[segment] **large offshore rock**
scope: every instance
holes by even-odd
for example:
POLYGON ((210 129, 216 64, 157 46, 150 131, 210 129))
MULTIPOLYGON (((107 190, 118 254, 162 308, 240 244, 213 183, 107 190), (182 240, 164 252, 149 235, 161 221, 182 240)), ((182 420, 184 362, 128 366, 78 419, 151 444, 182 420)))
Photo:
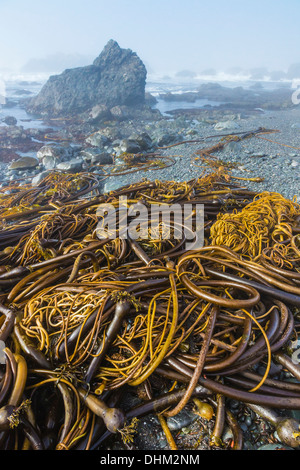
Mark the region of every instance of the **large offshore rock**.
POLYGON ((109 109, 119 106, 128 106, 145 105, 145 88, 147 71, 141 59, 129 49, 122 49, 115 40, 110 40, 106 45, 101 53, 92 65, 66 70, 60 75, 51 76, 38 95, 28 100, 26 106, 29 112, 51 116, 71 116, 91 110, 97 106, 103 105, 109 109))

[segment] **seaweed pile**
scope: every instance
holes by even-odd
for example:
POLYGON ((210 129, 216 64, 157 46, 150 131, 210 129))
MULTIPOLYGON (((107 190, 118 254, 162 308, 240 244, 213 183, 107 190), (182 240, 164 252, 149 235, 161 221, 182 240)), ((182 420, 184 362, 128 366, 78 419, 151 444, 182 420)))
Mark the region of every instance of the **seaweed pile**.
POLYGON ((192 399, 215 413, 215 422, 210 445, 222 448, 222 434, 226 422, 233 431, 232 449, 243 448, 243 434, 236 419, 225 405, 230 398, 248 405, 275 426, 281 441, 296 449, 300 443, 299 423, 295 419, 276 416, 275 410, 300 410, 300 382, 283 380, 269 373, 273 364, 279 364, 300 381, 300 367, 291 360, 291 343, 298 339, 300 296, 300 205, 275 193, 257 193, 237 185, 222 166, 189 182, 159 181, 143 181, 106 194, 99 193, 97 180, 91 172, 72 175, 53 171, 35 188, 19 185, 0 192, 0 340, 4 346, 0 366, 0 450, 92 450, 105 447, 107 440, 119 434, 125 444, 134 442, 137 420, 153 412, 157 415, 171 449, 176 449, 177 445, 167 425, 167 418, 178 414, 192 399), (187 204, 204 206, 204 242, 201 248, 186 250, 186 239, 172 230, 167 238, 158 220, 152 237, 142 237, 149 229, 146 219, 140 223, 140 237, 99 238, 97 208, 104 203, 115 207, 118 220, 122 218, 119 202, 125 196, 126 204, 141 203, 149 210, 159 204, 182 206, 187 204), (133 407, 121 406, 129 390, 140 403, 133 407))

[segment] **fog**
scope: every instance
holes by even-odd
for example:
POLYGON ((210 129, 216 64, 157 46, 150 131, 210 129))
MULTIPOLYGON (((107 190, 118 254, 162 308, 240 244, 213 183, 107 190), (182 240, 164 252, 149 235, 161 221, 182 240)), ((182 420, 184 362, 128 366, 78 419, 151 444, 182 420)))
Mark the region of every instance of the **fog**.
POLYGON ((53 0, 44 3, 39 0, 0 0, 1 25, 0 30, 1 49, 0 60, 0 74, 10 71, 19 72, 60 72, 66 68, 90 64, 99 54, 109 39, 115 39, 122 48, 129 48, 136 52, 144 62, 150 74, 174 74, 186 71, 192 75, 203 72, 252 70, 256 69, 258 76, 265 71, 287 71, 291 65, 300 62, 300 32, 299 28, 300 6, 299 0, 253 0, 249 1, 231 0, 214 0, 210 2, 202 0, 112 0, 53 0))

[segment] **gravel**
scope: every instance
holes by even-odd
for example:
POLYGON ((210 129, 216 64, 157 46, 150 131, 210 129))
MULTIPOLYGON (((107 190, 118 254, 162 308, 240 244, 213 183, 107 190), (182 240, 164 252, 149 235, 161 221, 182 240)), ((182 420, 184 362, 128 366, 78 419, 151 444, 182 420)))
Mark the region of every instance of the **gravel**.
MULTIPOLYGON (((260 192, 265 191, 277 192, 291 200, 295 195, 300 201, 300 187, 299 183, 300 167, 300 129, 295 124, 300 124, 300 106, 293 109, 277 111, 267 111, 262 114, 254 115, 235 121, 239 127, 231 132, 243 132, 254 131, 261 127, 268 129, 276 130, 277 132, 247 139, 235 145, 231 143, 222 150, 213 154, 217 158, 228 164, 232 163, 237 167, 231 170, 231 175, 246 178, 252 178, 257 177, 264 178, 263 182, 258 183, 241 180, 240 184, 252 190, 260 192), (267 139, 277 142, 275 143, 263 139, 267 139)), ((197 150, 212 146, 222 139, 217 137, 212 139, 208 139, 200 143, 191 143, 183 144, 167 149, 158 151, 163 156, 174 156, 175 164, 171 167, 160 170, 153 170, 139 171, 126 176, 116 176, 106 179, 106 191, 131 183, 139 182, 143 178, 150 180, 158 179, 163 180, 186 181, 199 176, 203 170, 208 170, 207 166, 201 165, 199 160, 195 161, 197 150)), ((186 130, 186 140, 197 140, 220 134, 215 128, 215 124, 209 124, 195 120, 191 124, 191 128, 186 130), (188 137, 188 131, 193 130, 192 136, 188 137)), ((226 130, 220 133, 228 134, 232 131, 226 130)))
MULTIPOLYGON (((128 175, 108 177, 105 181, 105 192, 122 186, 139 182, 143 179, 156 180, 188 181, 201 175, 203 171, 211 170, 197 159, 197 151, 217 144, 221 138, 216 136, 221 133, 228 134, 232 132, 248 132, 256 130, 261 127, 278 131, 274 133, 246 139, 240 142, 231 142, 223 150, 212 154, 217 158, 223 161, 225 165, 234 164, 234 168, 229 170, 233 177, 253 178, 258 177, 264 178, 263 182, 258 183, 247 181, 239 182, 244 186, 257 192, 268 191, 277 192, 290 199, 296 197, 300 201, 300 187, 299 183, 300 167, 300 106, 293 109, 278 111, 270 111, 241 118, 233 117, 232 121, 236 125, 231 130, 226 129, 222 131, 218 130, 221 126, 216 126, 217 122, 192 119, 185 128, 178 127, 178 135, 184 140, 203 140, 202 142, 182 144, 158 151, 161 156, 170 156, 174 158, 175 164, 167 168, 158 170, 148 169, 144 171, 133 172, 128 175)), ((276 439, 273 434, 274 430, 265 422, 241 404, 232 400, 229 405, 232 413, 236 416, 243 431, 245 440, 244 449, 285 448, 276 439)), ((176 422, 171 423, 176 431, 180 444, 180 448, 206 449, 210 448, 208 436, 212 429, 213 421, 209 424, 198 419, 193 419, 192 410, 186 410, 182 413, 180 424, 176 422)), ((139 448, 163 449, 168 447, 156 417, 151 415, 141 421, 137 440, 135 444, 139 448)), ((7 185, 6 178, 13 180, 25 174, 16 175, 13 171, 4 175, 7 165, 2 164, 2 187, 7 185)), ((34 175, 39 181, 41 168, 25 175, 35 182, 34 175)), ((174 133, 171 120, 165 122, 166 134, 174 133)), ((229 445, 231 437, 229 431, 223 435, 224 446, 229 445)), ((228 116, 220 117, 220 121, 228 122, 228 116)))

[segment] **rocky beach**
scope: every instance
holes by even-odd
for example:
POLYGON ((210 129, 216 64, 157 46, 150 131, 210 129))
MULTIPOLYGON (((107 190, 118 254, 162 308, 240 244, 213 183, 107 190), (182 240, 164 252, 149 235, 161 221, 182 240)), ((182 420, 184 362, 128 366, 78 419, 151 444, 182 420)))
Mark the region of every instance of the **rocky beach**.
MULTIPOLYGON (((213 204, 233 205, 232 213, 251 202, 253 195, 266 192, 280 194, 290 206, 300 200, 300 105, 293 103, 290 85, 279 81, 270 91, 262 82, 246 86, 227 87, 216 83, 198 84, 194 90, 178 94, 171 90, 154 95, 147 90, 147 70, 140 58, 131 49, 122 49, 116 41, 110 40, 91 65, 70 69, 51 77, 43 84, 19 83, 12 88, 1 110, 0 141, 0 190, 2 207, 11 196, 14 205, 24 187, 25 194, 38 194, 44 190, 51 203, 44 209, 35 202, 21 204, 16 212, 2 216, 0 286, 3 303, 9 297, 9 306, 19 311, 25 307, 29 286, 33 286, 32 296, 38 292, 34 277, 38 259, 42 260, 40 293, 48 275, 46 269, 56 256, 65 256, 64 261, 74 249, 78 256, 73 267, 55 265, 50 275, 70 286, 77 275, 81 278, 69 291, 79 297, 80 283, 95 282, 99 262, 92 247, 84 261, 80 250, 92 241, 92 231, 84 233, 86 226, 93 218, 92 212, 80 213, 91 197, 109 200, 121 189, 145 183, 145 193, 140 196, 151 200, 153 195, 146 192, 148 182, 163 192, 174 185, 183 199, 181 183, 197 188, 196 194, 201 200, 201 190, 195 183, 206 175, 217 174, 221 177, 219 191, 228 184, 228 193, 223 200, 208 201, 209 209, 216 216, 213 204), (22 243, 22 228, 29 226, 24 239, 39 231, 32 215, 37 210, 42 224, 49 219, 55 235, 44 226, 40 246, 35 239, 27 263, 23 263, 28 243, 16 254, 7 237, 11 221, 24 210, 31 218, 19 219, 15 228, 16 246, 22 243), (55 179, 79 186, 78 195, 65 197, 63 184, 56 193, 51 185, 55 179), (74 231, 61 227, 59 217, 69 216, 67 227, 75 226, 74 231), (80 186, 82 178, 93 182, 92 191, 80 186), (92 265, 93 277, 85 279, 85 270, 92 265), (23 293, 14 294, 14 279, 23 293), (233 202, 235 192, 241 191, 241 198, 233 202), (66 269, 65 277, 60 277, 60 267, 66 269), (70 203, 69 210, 63 214, 64 204, 70 203), (25 285, 24 270, 30 278, 25 285), (58 231, 65 230, 65 239, 58 231), (168 103, 168 112, 163 111, 168 103)), ((229 450, 235 446, 245 450, 298 449, 298 433, 283 437, 278 425, 253 406, 228 394, 226 398, 227 419, 223 423, 221 436, 212 443, 211 434, 216 432, 215 421, 204 412, 197 400, 191 401, 177 414, 165 420, 179 450, 229 450)), ((92 423, 90 435, 80 434, 56 443, 53 429, 42 440, 46 447, 83 446, 108 450, 169 450, 172 441, 154 407, 150 413, 141 413, 134 439, 126 439, 122 433, 102 442, 102 438, 111 431, 112 425, 104 432, 97 420, 92 423), (97 439, 92 441, 94 426, 97 439)), ((119 397, 118 405, 126 412, 145 402, 158 390, 170 393, 177 390, 185 375, 167 363, 163 371, 171 377, 168 391, 160 374, 128 390, 119 397)), ((284 395, 282 382, 296 382, 295 389, 288 388, 291 397, 298 400, 300 372, 295 373, 274 360, 271 365, 257 353, 261 362, 253 365, 256 373, 263 377, 268 366, 270 383, 266 384, 261 396, 275 396, 275 403, 284 395), (276 379, 281 383, 280 392, 271 390, 276 379)), ((292 259, 291 266, 297 265, 294 278, 290 272, 285 285, 283 273, 290 268, 285 265, 273 270, 274 278, 262 280, 263 286, 285 286, 289 294, 299 297, 299 261, 292 259)), ((51 343, 46 333, 39 344, 38 353, 25 343, 20 343, 29 359, 34 361, 44 353, 61 360, 59 345, 67 344, 67 336, 73 332, 65 331, 50 355, 51 343)), ((44 372, 48 380, 63 380, 81 384, 81 374, 62 362, 53 372, 44 372)), ((231 344, 215 340, 213 352, 220 345, 230 352, 238 350, 241 336, 234 337, 235 329, 241 325, 241 315, 224 336, 231 344)), ((135 341, 131 344, 126 335, 135 323, 131 318, 121 337, 123 342, 119 352, 113 351, 111 362, 117 364, 123 360, 122 350, 137 353, 135 341)), ((116 259, 117 255, 101 248, 101 262, 105 261, 104 275, 113 283, 112 271, 123 268, 116 259)), ((36 340, 35 332, 43 331, 41 315, 31 332, 29 324, 43 308, 32 303, 23 329, 36 340)), ((208 394, 205 411, 222 410, 219 394, 208 394)), ((108 376, 97 384, 95 395, 111 399, 108 376)), ((300 409, 274 407, 279 415, 298 422, 300 409)), ((100 355, 97 340, 92 346, 84 340, 82 349, 88 348, 93 361, 100 355)), ((299 218, 293 221, 293 241, 299 253, 299 218)), ((96 406, 81 389, 79 401, 88 405, 93 412, 96 406)), ((265 310, 260 306, 263 317, 267 310, 281 312, 277 296, 274 306, 270 307, 268 298, 265 310)), ((191 296, 180 300, 180 307, 185 312, 188 304, 197 305, 191 296)), ((6 431, 0 417, 0 443, 4 446, 12 445, 2 437, 6 431)), ((181 344, 180 354, 190 367, 187 356, 188 342, 181 344)), ((293 310, 296 332, 299 322, 299 303, 293 310)), ((81 316, 71 320, 71 306, 65 324, 74 320, 74 329, 78 326, 81 316)), ((140 280, 146 268, 135 274, 129 273, 128 279, 140 280)), ((2 315, 8 318, 7 311, 0 306, 0 339, 2 331, 2 315)), ((117 279, 120 285, 127 285, 126 271, 117 279)), ((270 322, 275 331, 279 316, 278 312, 270 322)), ((82 412, 82 422, 90 423, 90 415, 82 412)), ((286 316, 280 334, 285 333, 289 324, 286 316)), ((95 298, 103 291, 94 287, 91 292, 95 298)), ((169 310, 164 302, 158 309, 159 313, 169 310)), ((110 340, 111 332, 109 328, 101 333, 110 340)), ((256 281, 261 281, 260 273, 251 271, 256 281)), ((248 343, 249 348, 255 344, 256 332, 248 343)), ((121 261, 123 250, 119 246, 115 249, 121 261)), ((10 374, 1 372, 2 385, 10 374)), ((112 321, 122 328, 125 319, 112 321)), ((176 271, 169 259, 169 274, 176 271)), ((51 317, 46 325, 54 328, 51 317)), ((50 365, 43 355, 42 364, 50 365)), ((202 330, 197 330, 199 338, 203 338, 202 330)), ((290 351, 290 341, 283 351, 290 351)), ((133 262, 133 271, 140 265, 133 262)), ((181 338, 173 346, 175 351, 181 338)), ((156 356, 151 349, 151 360, 156 356)), ((106 412, 96 415, 103 418, 106 412)))
POLYGON ((260 177, 265 180, 258 184, 244 183, 255 190, 279 192, 288 198, 299 197, 300 108, 292 103, 292 91, 288 86, 279 84, 277 88, 271 91, 257 85, 248 90, 241 87, 228 88, 215 83, 199 85, 198 91, 176 94, 169 92, 159 95, 160 103, 173 103, 173 110, 162 114, 157 107, 157 97, 145 92, 146 69, 136 55, 130 51, 121 49, 115 41, 110 41, 102 53, 92 66, 68 70, 58 76, 52 76, 37 95, 26 97, 26 87, 17 97, 10 97, 2 110, 1 142, 0 153, 1 177, 0 185, 5 186, 11 181, 22 180, 26 183, 33 179, 33 185, 44 172, 55 169, 70 171, 88 170, 105 177, 104 190, 117 188, 128 182, 127 177, 114 176, 116 162, 122 153, 146 155, 151 153, 174 157, 174 164, 166 169, 138 171, 130 176, 132 182, 140 181, 143 177, 180 181, 197 177, 205 168, 194 153, 218 142, 218 135, 239 135, 262 128, 275 131, 276 133, 229 144, 221 151, 215 153, 215 157, 227 163, 233 162, 232 175, 244 177, 260 177), (215 106, 189 107, 189 103, 193 103, 200 99, 219 104, 215 106), (23 110, 23 119, 18 119, 8 112, 16 108, 23 110), (105 96, 100 102, 96 96, 105 96), (122 81, 126 69, 126 81, 122 81), (107 67, 105 63, 114 64, 107 67))

